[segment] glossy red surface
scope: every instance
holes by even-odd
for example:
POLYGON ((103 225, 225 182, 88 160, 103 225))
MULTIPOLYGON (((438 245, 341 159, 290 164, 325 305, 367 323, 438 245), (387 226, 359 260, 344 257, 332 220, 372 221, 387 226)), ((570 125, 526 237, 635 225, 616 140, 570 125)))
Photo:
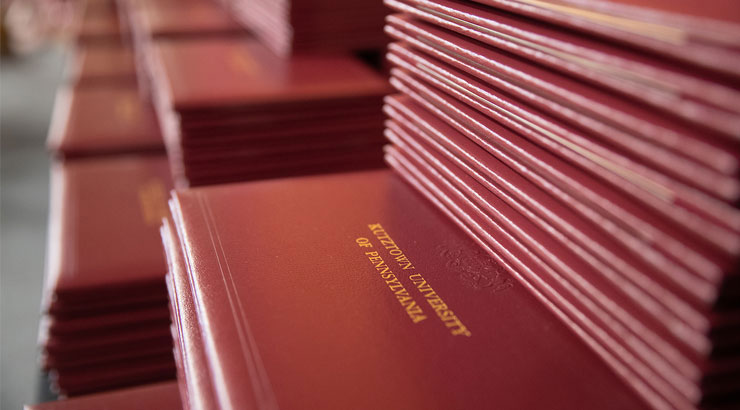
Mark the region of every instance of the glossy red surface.
POLYGON ((56 98, 54 116, 49 135, 48 146, 54 153, 67 158, 87 157, 133 153, 164 153, 164 144, 157 119, 151 102, 142 96, 133 82, 128 84, 114 84, 92 87, 61 87, 56 98))
POLYGON ((737 48, 740 16, 735 1, 727 0, 700 3, 690 0, 673 1, 657 0, 637 2, 633 0, 588 2, 577 0, 562 0, 543 2, 527 0, 476 0, 476 2, 519 14, 548 23, 557 25, 660 55, 707 70, 737 78, 740 74, 740 59, 733 48, 737 48))
POLYGON ((164 382, 150 385, 96 394, 78 398, 25 406, 25 410, 99 410, 104 408, 110 410, 141 408, 168 410, 178 410, 182 409, 177 389, 177 382, 164 382))
POLYGON ((556 408, 643 408, 642 402, 584 345, 523 287, 515 284, 508 272, 388 170, 328 176, 298 178, 177 191, 172 206, 189 266, 202 331, 220 406, 248 408, 274 403, 283 408, 479 408, 494 405, 499 409, 532 408, 544 402, 556 408), (427 317, 415 324, 395 294, 368 258, 376 250, 427 317), (454 315, 472 334, 452 334, 457 325, 444 325, 411 278, 419 273, 444 301, 448 321, 454 315), (415 268, 404 271, 370 228, 379 223, 415 268))
POLYGON ((214 393, 214 388, 202 338, 200 325, 192 292, 189 273, 186 264, 181 245, 171 221, 166 219, 162 231, 162 237, 167 252, 173 288, 172 301, 175 313, 172 320, 177 332, 175 339, 180 353, 183 379, 179 380, 184 394, 182 400, 188 404, 187 408, 205 410, 218 408, 214 393))
POLYGON ((383 77, 353 57, 337 55, 297 55, 288 59, 280 58, 254 40, 242 38, 225 38, 184 41, 159 41, 154 46, 154 54, 158 61, 158 75, 163 87, 159 92, 166 94, 174 107, 178 111, 232 107, 245 109, 251 107, 264 108, 272 104, 318 102, 325 100, 355 98, 387 94, 389 89, 383 77))
POLYGON ((162 297, 166 296, 164 281, 166 266, 158 230, 161 217, 167 213, 166 197, 171 185, 168 166, 165 157, 127 157, 98 159, 55 164, 52 170, 52 204, 56 207, 50 218, 50 242, 48 270, 45 282, 45 308, 50 309, 57 299, 74 301, 78 298, 101 307, 107 301, 120 304, 130 298, 136 299, 138 290, 160 289, 162 297))
POLYGON ((126 46, 113 44, 90 44, 79 47, 73 55, 68 71, 68 75, 73 83, 84 85, 92 85, 129 83, 134 84, 136 80, 136 69, 132 49, 126 46))

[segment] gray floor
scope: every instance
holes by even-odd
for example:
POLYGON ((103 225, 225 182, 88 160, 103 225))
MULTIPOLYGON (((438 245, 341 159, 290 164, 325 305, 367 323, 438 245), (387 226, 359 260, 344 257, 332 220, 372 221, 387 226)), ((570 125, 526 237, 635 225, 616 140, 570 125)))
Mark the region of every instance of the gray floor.
POLYGON ((44 265, 46 224, 48 208, 48 159, 44 146, 55 91, 61 76, 63 58, 59 48, 50 48, 24 58, 2 58, 0 65, 0 302, 0 409, 21 409, 23 404, 37 402, 39 386, 36 340, 39 312, 39 303, 44 265))

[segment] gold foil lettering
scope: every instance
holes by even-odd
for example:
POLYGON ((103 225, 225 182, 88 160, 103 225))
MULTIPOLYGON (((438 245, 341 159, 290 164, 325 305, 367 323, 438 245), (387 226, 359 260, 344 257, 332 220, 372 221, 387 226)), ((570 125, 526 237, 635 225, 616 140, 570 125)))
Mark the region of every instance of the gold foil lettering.
MULTIPOLYGON (((421 274, 414 273, 408 276, 408 277, 445 325, 453 336, 463 335, 469 338, 472 334, 470 331, 454 313, 421 274)), ((385 230, 380 223, 369 224, 368 227, 376 238, 380 243, 396 261, 402 270, 414 270, 415 268, 409 259, 385 230)), ((397 282, 400 287, 403 286, 394 274, 393 280, 387 282, 389 286, 394 286, 397 282)), ((373 251, 374 256, 381 257, 377 251, 373 251)))
POLYGON ((168 215, 168 211, 165 188, 163 183, 157 179, 153 179, 148 181, 139 187, 138 194, 140 207, 144 221, 151 226, 159 226, 163 218, 168 215))
POLYGON ((413 265, 394 241, 386 232, 383 228, 381 224, 370 224, 368 227, 380 242, 383 247, 389 251, 389 252, 399 264, 402 270, 411 270, 415 269, 413 265))
POLYGON ((117 99, 115 103, 114 109, 116 117, 124 123, 132 123, 138 120, 140 114, 139 105, 140 103, 135 95, 127 95, 117 99))
POLYGON ((356 239, 356 242, 359 246, 364 247, 374 247, 368 238, 361 237, 356 239))
MULTIPOLYGON (((414 324, 421 322, 427 318, 423 311, 396 276, 377 251, 367 251, 365 255, 387 285, 389 290, 394 294, 399 303, 404 309, 406 313, 414 324)), ((357 238, 356 243, 361 247, 368 247, 368 242, 364 240, 366 238, 357 238)))
POLYGON ((428 303, 434 310, 438 316, 449 330, 452 335, 456 336, 460 335, 470 337, 472 334, 462 322, 442 299, 437 294, 420 274, 414 274, 409 277, 420 292, 424 296, 428 303))
POLYGON ((257 71, 258 66, 246 50, 243 52, 235 52, 230 55, 229 60, 229 65, 234 71, 249 75, 254 75, 257 71))

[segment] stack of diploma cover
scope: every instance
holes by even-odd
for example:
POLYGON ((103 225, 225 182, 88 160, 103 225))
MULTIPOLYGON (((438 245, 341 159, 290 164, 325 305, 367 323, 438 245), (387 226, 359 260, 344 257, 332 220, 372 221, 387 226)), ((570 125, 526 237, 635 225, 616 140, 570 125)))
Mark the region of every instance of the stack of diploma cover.
POLYGON ((594 351, 584 346, 573 322, 550 308, 548 299, 514 278, 517 271, 488 254, 424 197, 389 169, 247 182, 174 191, 170 204, 173 216, 161 229, 169 261, 168 281, 173 315, 173 333, 183 400, 189 408, 317 409, 336 408, 371 409, 475 409, 479 408, 516 409, 551 408, 574 409, 645 409, 649 408, 594 351))
POLYGON ((382 166, 383 124, 382 97, 391 91, 385 78, 356 58, 348 55, 298 55, 282 59, 254 39, 244 37, 163 41, 154 42, 150 58, 153 76, 152 90, 174 177, 179 186, 190 186, 378 167, 382 166))
POLYGON ((168 165, 165 157, 147 156, 123 156, 115 158, 96 158, 55 164, 52 170, 48 257, 42 308, 44 313, 41 326, 40 339, 43 367, 49 371, 53 389, 63 395, 70 396, 173 378, 175 371, 170 333, 167 292, 165 283, 166 263, 158 232, 161 219, 167 212, 167 194, 171 187, 168 165))
POLYGON ((740 403, 740 286, 738 266, 740 251, 740 180, 740 24, 740 11, 732 2, 642 2, 638 8, 627 1, 536 1, 482 0, 478 2, 409 0, 385 0, 397 13, 387 17, 386 31, 394 40, 387 55, 393 66, 391 83, 400 93, 386 98, 388 163, 517 277, 518 283, 538 295, 619 378, 652 407, 690 409, 697 406, 737 408, 740 403))

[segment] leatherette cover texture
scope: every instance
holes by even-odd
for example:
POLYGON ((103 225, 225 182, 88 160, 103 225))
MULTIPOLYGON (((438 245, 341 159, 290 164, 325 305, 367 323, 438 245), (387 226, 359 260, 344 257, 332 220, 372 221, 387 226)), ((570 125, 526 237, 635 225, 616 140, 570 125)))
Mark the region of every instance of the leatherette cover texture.
POLYGON ((388 170, 327 176, 297 178, 176 191, 171 207, 191 272, 197 308, 214 379, 219 383, 216 393, 220 405, 244 408, 475 408, 493 405, 502 409, 538 407, 543 401, 556 408, 644 408, 642 402, 583 344, 503 268, 388 170))

